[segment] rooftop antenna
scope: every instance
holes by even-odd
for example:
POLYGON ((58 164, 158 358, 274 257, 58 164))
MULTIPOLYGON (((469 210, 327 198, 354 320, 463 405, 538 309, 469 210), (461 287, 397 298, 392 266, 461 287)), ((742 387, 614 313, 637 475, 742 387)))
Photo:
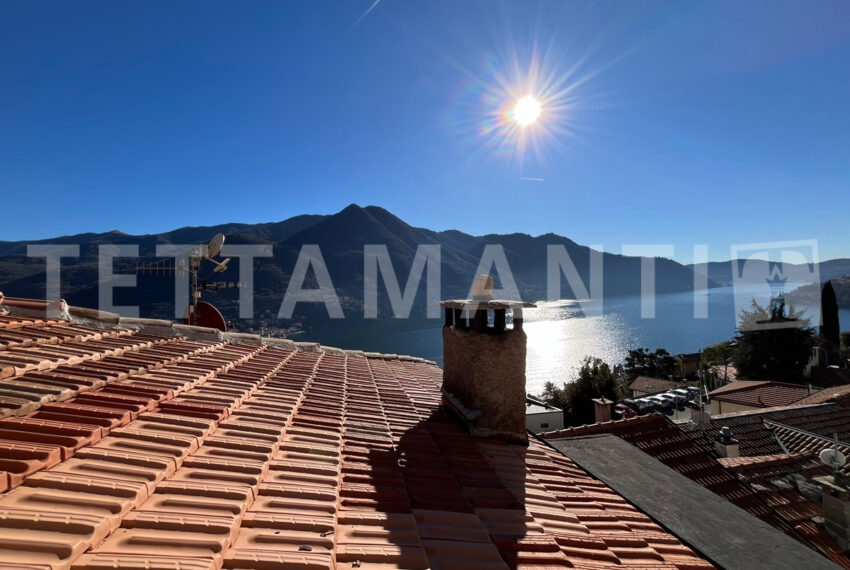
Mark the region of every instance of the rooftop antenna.
POLYGON ((243 283, 225 282, 208 282, 204 280, 199 280, 199 272, 203 261, 207 260, 215 265, 212 273, 222 273, 226 271, 231 258, 226 258, 219 262, 215 258, 220 254, 225 241, 224 233, 217 233, 210 240, 207 245, 198 245, 192 248, 188 255, 188 267, 184 260, 174 264, 159 262, 152 264, 137 266, 137 272, 144 274, 176 273, 181 275, 187 270, 191 277, 190 285, 191 289, 191 296, 185 319, 187 324, 205 326, 204 314, 212 315, 213 326, 221 328, 220 323, 224 322, 219 313, 213 306, 201 301, 202 291, 210 290, 215 291, 226 288, 241 287, 243 283), (210 305, 199 312, 199 304, 210 305))
MULTIPOLYGON (((189 269, 191 276, 191 295, 187 323, 191 325, 200 325, 200 321, 198 311, 198 304, 200 301, 202 288, 199 282, 198 275, 202 261, 206 259, 217 266, 212 271, 218 273, 226 271, 230 258, 226 258, 222 263, 217 261, 213 258, 219 255, 223 246, 225 241, 225 237, 223 233, 217 233, 211 239, 206 247, 202 246, 198 246, 191 251, 189 255, 189 269)), ((206 283, 203 288, 206 289, 206 283)))

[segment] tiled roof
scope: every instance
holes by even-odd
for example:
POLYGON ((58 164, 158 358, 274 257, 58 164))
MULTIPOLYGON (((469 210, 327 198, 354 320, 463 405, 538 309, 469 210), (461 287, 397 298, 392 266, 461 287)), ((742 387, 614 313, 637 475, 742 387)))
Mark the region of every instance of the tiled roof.
POLYGON ((783 454, 778 454, 759 456, 720 457, 716 460, 721 463, 724 467, 731 470, 740 469, 744 469, 751 466, 756 467, 760 467, 773 462, 785 462, 791 459, 796 460, 798 456, 783 454))
POLYGON ((831 469, 822 463, 813 453, 788 455, 781 454, 732 459, 722 458, 718 460, 737 476, 739 480, 746 483, 758 493, 783 519, 796 526, 822 514, 822 510, 819 501, 820 490, 818 486, 809 482, 813 477, 831 474, 831 469), (801 488, 806 484, 810 485, 810 489, 801 488), (810 493, 810 497, 803 493, 810 493))
POLYGON ((224 568, 473 568, 537 567, 691 569, 712 567, 620 496, 553 449, 533 440, 528 447, 471 437, 453 421, 440 403, 441 370, 429 362, 315 351, 150 336, 131 331, 105 330, 44 320, 12 318, 0 324, 1 409, 0 442, 0 561, 32 568, 90 570, 110 568, 205 570, 224 568))
MULTIPOLYGON (((754 410, 711 417, 710 425, 682 431, 704 449, 712 449, 712 443, 719 429, 724 426, 730 427, 739 443, 741 456, 760 456, 786 453, 782 446, 791 441, 780 443, 774 430, 765 425, 765 420, 804 430, 831 439, 836 432, 840 441, 850 441, 850 412, 839 404, 829 403, 828 404, 782 407, 765 410, 754 410)), ((789 446, 788 451, 803 451, 803 449, 792 449, 789 446)))
POLYGON ((768 381, 735 380, 710 392, 710 395, 721 394, 728 392, 762 385, 767 383, 768 381))
POLYGON ((808 387, 803 385, 783 383, 767 381, 763 382, 741 381, 736 381, 709 393, 709 399, 756 407, 768 407, 792 404, 809 395, 810 391, 808 387))
MULTIPOLYGON (((792 453, 807 453, 818 454, 823 450, 829 448, 836 448, 846 456, 850 453, 850 444, 848 444, 846 439, 839 439, 836 445, 833 439, 806 431, 802 431, 783 424, 770 422, 767 427, 772 430, 776 438, 780 441, 782 445, 792 453)), ((840 470, 846 475, 850 475, 850 465, 845 464, 840 470)))
POLYGON ((629 390, 647 393, 656 393, 666 391, 682 385, 682 382, 676 382, 666 379, 662 379, 643 376, 638 376, 628 387, 629 390))
POLYGON ((782 518, 790 524, 815 547, 834 562, 845 568, 850 568, 850 557, 826 533, 821 527, 812 520, 823 515, 820 497, 820 486, 812 481, 813 477, 831 474, 832 470, 821 462, 814 453, 805 453, 792 455, 780 454, 762 456, 731 458, 719 458, 720 462, 729 469, 743 482, 758 493, 761 498, 782 518))
POLYGON ((842 386, 830 387, 822 389, 796 402, 798 404, 814 404, 835 401, 850 401, 850 383, 842 386))
POLYGON ((541 436, 548 440, 584 436, 599 433, 608 433, 618 436, 654 458, 711 491, 784 532, 792 534, 791 528, 775 517, 763 502, 758 499, 754 493, 739 482, 710 455, 696 445, 679 429, 671 423, 661 414, 656 413, 627 419, 600 423, 546 433, 541 436))
MULTIPOLYGON (((606 422, 551 432, 543 434, 544 439, 551 440, 607 433, 615 435, 697 483, 785 533, 799 540, 803 537, 814 547, 845 568, 850 568, 850 560, 821 529, 812 524, 812 518, 822 514, 820 504, 807 497, 799 488, 806 485, 811 488, 811 477, 831 472, 820 461, 808 454, 791 456, 784 454, 765 456, 716 459, 689 439, 682 431, 660 414, 650 414, 629 419, 606 422)), ((819 495, 819 486, 812 490, 819 495)))

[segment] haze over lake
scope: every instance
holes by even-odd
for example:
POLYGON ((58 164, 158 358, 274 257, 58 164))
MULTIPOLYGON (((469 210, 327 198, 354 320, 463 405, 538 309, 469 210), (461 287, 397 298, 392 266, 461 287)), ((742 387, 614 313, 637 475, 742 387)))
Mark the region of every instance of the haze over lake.
MULTIPOLYGON (((723 287, 696 294, 708 296, 708 319, 694 319, 694 294, 689 292, 656 295, 654 318, 641 318, 641 297, 621 297, 605 299, 602 316, 584 316, 578 301, 538 302, 538 309, 526 310, 524 327, 528 336, 527 391, 535 394, 541 392, 546 381, 560 383, 572 380, 584 357, 589 355, 598 357, 612 365, 622 362, 630 349, 641 347, 666 349, 672 354, 698 351, 706 346, 730 339, 735 335, 736 309, 733 287, 723 287)), ((397 321, 355 322, 342 321, 313 331, 304 339, 336 347, 419 356, 442 363, 441 319, 427 321, 402 319, 397 321)), ((850 310, 841 310, 840 318, 843 328, 850 324, 850 310)), ((814 308, 797 307, 807 311, 806 316, 817 315, 814 308)))

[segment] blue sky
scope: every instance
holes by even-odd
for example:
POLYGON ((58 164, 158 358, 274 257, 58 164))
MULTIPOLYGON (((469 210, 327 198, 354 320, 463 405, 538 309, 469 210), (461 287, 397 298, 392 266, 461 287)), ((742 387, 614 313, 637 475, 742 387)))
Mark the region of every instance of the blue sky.
POLYGON ((0 193, 4 218, 0 240, 34 239, 90 231, 158 232, 186 225, 280 220, 301 213, 333 213, 352 203, 381 205, 414 225, 473 233, 554 232, 616 252, 625 244, 671 243, 677 259, 687 262, 694 244, 708 244, 710 259, 728 259, 731 244, 817 238, 822 258, 850 257, 847 223, 850 202, 850 5, 845 0, 715 2, 417 1, 383 0, 361 19, 374 0, 262 2, 46 2, 6 0, 0 4, 0 193), (494 120, 517 96, 530 93, 544 99, 540 121, 517 136, 518 127, 494 120))

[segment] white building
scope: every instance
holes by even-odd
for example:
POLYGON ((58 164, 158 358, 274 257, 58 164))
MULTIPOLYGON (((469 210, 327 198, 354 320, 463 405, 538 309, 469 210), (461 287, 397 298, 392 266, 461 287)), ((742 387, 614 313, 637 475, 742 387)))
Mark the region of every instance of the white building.
POLYGON ((564 429, 563 415, 563 411, 560 409, 533 398, 527 396, 526 401, 526 426, 529 431, 536 433, 564 429))

